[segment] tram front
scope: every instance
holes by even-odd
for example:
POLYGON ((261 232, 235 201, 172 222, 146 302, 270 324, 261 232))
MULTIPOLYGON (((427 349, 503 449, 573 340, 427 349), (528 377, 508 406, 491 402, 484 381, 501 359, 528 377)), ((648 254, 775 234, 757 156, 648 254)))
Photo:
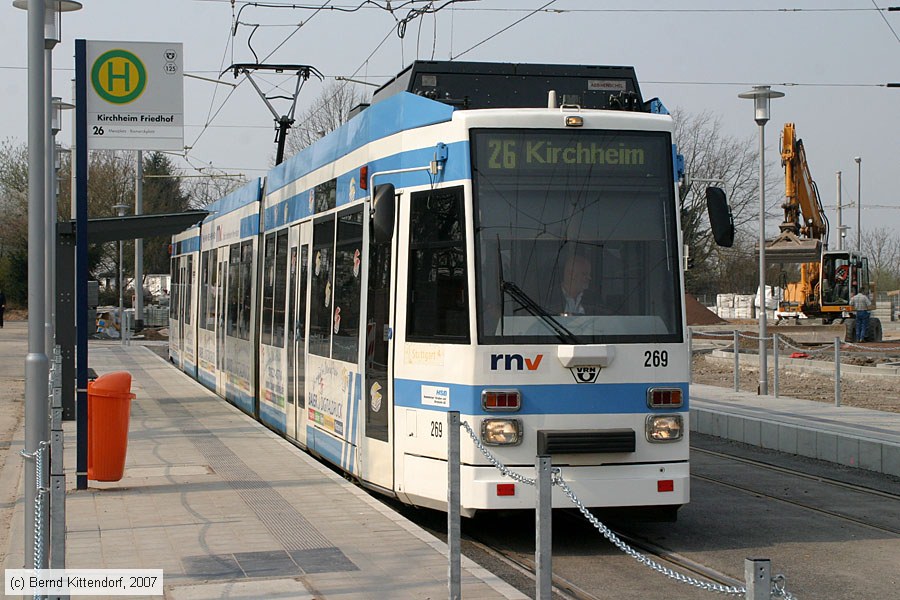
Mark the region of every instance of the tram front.
MULTIPOLYGON (((531 476, 536 455, 549 455, 582 501, 592 507, 649 507, 670 517, 689 500, 688 396, 689 358, 686 345, 676 192, 669 117, 613 114, 616 129, 587 127, 603 118, 588 114, 573 121, 556 112, 554 121, 581 125, 550 128, 473 128, 471 134, 472 184, 477 343, 476 372, 481 375, 480 403, 473 417, 478 437, 502 462, 531 476)), ((463 487, 464 505, 478 508, 533 507, 533 492, 500 476, 472 447, 462 453, 472 481, 463 487)), ((553 506, 565 506, 568 502, 557 489, 553 506)))

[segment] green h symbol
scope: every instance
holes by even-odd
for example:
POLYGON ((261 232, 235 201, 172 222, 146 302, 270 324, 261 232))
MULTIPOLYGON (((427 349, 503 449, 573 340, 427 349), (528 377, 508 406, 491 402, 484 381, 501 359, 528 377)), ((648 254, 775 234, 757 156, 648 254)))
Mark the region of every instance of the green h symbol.
POLYGON ((113 61, 109 60, 107 63, 107 86, 109 92, 113 92, 113 85, 114 81, 120 79, 124 81, 125 91, 130 90, 130 68, 131 66, 129 62, 124 63, 124 74, 115 74, 113 71, 113 61))

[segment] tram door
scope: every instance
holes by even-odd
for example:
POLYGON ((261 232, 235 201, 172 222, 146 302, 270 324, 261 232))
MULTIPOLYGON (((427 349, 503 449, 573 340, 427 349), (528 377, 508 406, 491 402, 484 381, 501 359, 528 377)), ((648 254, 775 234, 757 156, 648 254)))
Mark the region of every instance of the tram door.
POLYGON ((228 246, 213 251, 213 256, 217 256, 216 261, 217 274, 216 285, 216 320, 215 324, 216 338, 216 353, 217 393, 224 398, 225 392, 225 375, 226 337, 225 333, 226 325, 226 293, 229 288, 227 284, 228 272, 228 246))
POLYGON ((178 277, 179 283, 176 313, 178 315, 177 330, 179 357, 179 367, 184 368, 185 360, 185 354, 187 347, 185 336, 185 321, 189 319, 190 304, 190 300, 187 296, 188 283, 190 276, 188 269, 188 256, 183 256, 179 258, 178 265, 179 270, 178 277))
POLYGON ((306 447, 307 441, 306 431, 307 421, 306 398, 306 345, 308 293, 308 270, 312 228, 310 223, 306 222, 291 228, 289 236, 288 287, 289 298, 287 335, 287 396, 286 407, 287 435, 306 447))
POLYGON ((394 480, 392 442, 392 415, 393 400, 391 350, 393 313, 391 299, 391 291, 393 276, 392 243, 375 243, 370 229, 368 255, 368 276, 365 329, 364 381, 360 406, 360 421, 363 425, 359 445, 361 478, 386 489, 393 489, 394 480))

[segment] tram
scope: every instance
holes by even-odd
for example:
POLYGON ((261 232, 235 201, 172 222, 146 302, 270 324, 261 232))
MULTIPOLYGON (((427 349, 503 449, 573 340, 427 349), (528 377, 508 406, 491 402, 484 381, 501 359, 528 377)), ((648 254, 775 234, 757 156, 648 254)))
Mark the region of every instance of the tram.
MULTIPOLYGON (((512 470, 532 478, 536 455, 548 454, 585 506, 642 508, 670 517, 689 500, 689 360, 683 299, 683 267, 677 192, 680 163, 672 142, 673 121, 658 100, 643 101, 633 68, 417 61, 384 86, 342 126, 241 189, 212 204, 203 223, 173 238, 170 354, 176 364, 237 407, 370 488, 414 505, 446 509, 447 411, 459 411, 485 447, 512 470)), ((462 432, 461 506, 464 516, 480 510, 534 508, 534 490, 504 477, 462 432)), ((555 489, 552 505, 565 508, 569 501, 555 489)))

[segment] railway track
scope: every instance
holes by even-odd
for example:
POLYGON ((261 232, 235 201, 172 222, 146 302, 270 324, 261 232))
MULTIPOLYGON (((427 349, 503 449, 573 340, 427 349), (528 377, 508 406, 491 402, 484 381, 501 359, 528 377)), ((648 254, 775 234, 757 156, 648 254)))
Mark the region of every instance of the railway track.
MULTIPOLYGON (((691 451, 735 462, 817 483, 824 484, 900 503, 900 495, 873 488, 819 475, 815 475, 794 469, 744 457, 740 457, 711 450, 692 447, 691 451)), ((733 482, 692 472, 693 478, 745 492, 841 520, 870 528, 878 531, 900 535, 900 527, 880 525, 848 514, 830 510, 783 496, 773 494, 759 488, 733 482)))
MULTIPOLYGON (((692 466, 692 476, 698 481, 708 482, 721 490, 717 495, 728 494, 727 490, 739 490, 749 501, 790 505, 809 513, 811 523, 851 523, 884 534, 871 539, 890 539, 900 534, 900 519, 893 518, 895 508, 880 508, 899 504, 900 495, 894 493, 890 483, 871 482, 875 487, 866 486, 866 479, 852 476, 842 480, 840 473, 826 472, 816 475, 816 469, 784 462, 773 464, 764 457, 731 455, 727 450, 692 447, 698 458, 692 466)), ((554 533, 559 532, 558 540, 572 540, 574 545, 554 548, 553 600, 593 600, 608 597, 610 581, 641 580, 645 588, 668 589, 672 597, 695 597, 689 585, 671 580, 621 553, 615 561, 604 560, 618 553, 575 509, 554 512, 554 533), (590 568, 583 558, 596 555, 605 573, 603 581, 579 569, 590 568)), ((463 552, 489 570, 501 576, 525 594, 533 595, 536 585, 532 515, 524 518, 507 515, 499 524, 492 522, 489 527, 475 521, 463 525, 463 552)), ((615 534, 635 550, 664 567, 696 580, 738 589, 744 585, 736 571, 727 574, 705 565, 704 553, 698 551, 689 558, 659 544, 674 545, 655 535, 660 530, 616 521, 615 534)), ((443 514, 424 519, 413 518, 443 540, 446 526, 443 514)), ((781 569, 798 571, 798 566, 782 557, 781 569)), ((713 559, 708 563, 722 569, 723 561, 713 559)), ((698 598, 711 595, 694 587, 698 598)), ((677 535, 672 537, 675 547, 681 548, 677 535)))
MULTIPOLYGON (((642 537, 616 530, 615 534, 638 552, 662 565, 689 577, 729 587, 743 587, 743 582, 660 546, 642 537)), ((508 566, 532 584, 532 591, 536 582, 536 565, 533 559, 520 553, 509 552, 495 546, 491 541, 467 532, 464 542, 508 566)), ((554 573, 552 580, 554 598, 565 600, 601 600, 601 598, 582 588, 578 584, 554 573)), ((564 519, 585 530, 585 535, 594 535, 602 537, 578 512, 554 511, 554 519, 564 519)), ((656 573, 655 577, 665 577, 656 573)))

